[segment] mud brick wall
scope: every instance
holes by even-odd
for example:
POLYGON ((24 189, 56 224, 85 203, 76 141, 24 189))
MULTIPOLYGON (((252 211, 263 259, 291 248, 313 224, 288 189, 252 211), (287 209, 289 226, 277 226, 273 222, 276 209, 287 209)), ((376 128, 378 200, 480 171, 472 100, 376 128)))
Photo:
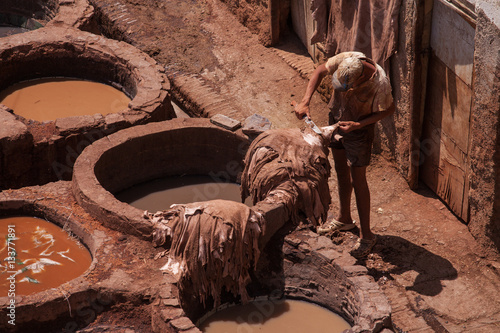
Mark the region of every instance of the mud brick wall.
POLYGON ((6 107, 0 104, 0 190, 3 189, 2 184, 12 183, 10 184, 22 183, 26 181, 26 175, 29 171, 32 161, 32 153, 33 137, 29 132, 26 125, 16 119, 14 115, 8 112, 6 107))
POLYGON ((475 42, 474 68, 475 78, 473 83, 474 89, 474 96, 472 114, 470 165, 471 170, 470 183, 470 219, 469 228, 472 234, 482 243, 488 247, 500 249, 500 96, 500 30, 498 18, 500 18, 500 8, 496 0, 478 1, 476 9, 478 15, 475 42))

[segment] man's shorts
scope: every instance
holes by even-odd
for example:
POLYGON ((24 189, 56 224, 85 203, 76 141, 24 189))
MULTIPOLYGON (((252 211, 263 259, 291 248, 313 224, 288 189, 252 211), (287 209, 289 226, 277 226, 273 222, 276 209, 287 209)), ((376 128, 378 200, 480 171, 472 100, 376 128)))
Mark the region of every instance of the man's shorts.
POLYGON ((346 154, 347 159, 349 166, 361 167, 370 165, 371 154, 374 137, 375 124, 371 124, 360 129, 352 131, 348 133, 338 133, 344 137, 339 140, 332 139, 330 145, 331 149, 344 149, 346 154))

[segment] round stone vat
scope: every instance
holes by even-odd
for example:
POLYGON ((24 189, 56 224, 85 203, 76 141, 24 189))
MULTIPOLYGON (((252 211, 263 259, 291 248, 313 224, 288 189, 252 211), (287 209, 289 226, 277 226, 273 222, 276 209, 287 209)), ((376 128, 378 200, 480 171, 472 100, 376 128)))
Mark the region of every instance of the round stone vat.
POLYGON ((131 102, 121 111, 104 115, 97 113, 88 115, 59 118, 55 120, 40 122, 23 118, 4 105, 0 105, 0 120, 5 126, 0 127, 0 139, 2 150, 0 154, 0 188, 17 188, 29 185, 42 184, 57 180, 67 180, 71 178, 74 161, 84 148, 92 142, 118 130, 138 124, 165 120, 175 117, 169 94, 170 85, 162 67, 147 55, 129 44, 112 40, 68 27, 64 28, 47 27, 42 29, 4 38, 0 46, 0 90, 22 81, 52 77, 67 77, 107 84, 122 91, 131 98, 131 102))
MULTIPOLYGON (((87 210, 105 225, 113 229, 139 236, 150 237, 152 227, 143 215, 143 211, 117 199, 114 194, 135 185, 152 180, 170 176, 191 175, 207 175, 215 181, 226 181, 237 182, 237 177, 243 168, 242 163, 248 143, 246 136, 226 130, 213 124, 208 119, 197 119, 183 118, 139 126, 121 131, 95 142, 84 150, 75 164, 73 179, 74 193, 79 204, 87 210)), ((202 195, 199 201, 204 201, 202 195)))
MULTIPOLYGON (((252 283, 246 288, 259 305, 249 320, 263 321, 279 314, 279 309, 271 305, 285 299, 300 300, 316 304, 340 316, 351 326, 345 333, 363 332, 384 333, 394 332, 392 325, 390 304, 378 285, 368 273, 366 267, 356 264, 356 259, 345 252, 340 252, 330 239, 305 229, 288 232, 281 230, 276 233, 262 253, 252 283)), ((178 332, 188 328, 195 332, 201 332, 199 328, 205 320, 216 312, 235 304, 230 301, 216 309, 190 304, 183 304, 184 317, 179 318, 179 304, 167 305, 159 314, 161 320, 157 320, 162 330, 178 332)), ((245 326, 239 329, 244 331, 252 329, 245 326)), ((242 323, 243 319, 237 321, 242 323)))
MULTIPOLYGON (((31 1, 33 0, 2 0, 0 3, 0 26, 18 28, 16 32, 20 32, 34 30, 46 26, 62 24, 85 30, 90 24, 93 13, 93 7, 89 4, 87 0, 75 0, 71 1, 53 0, 31 1)), ((7 28, 6 30, 7 35, 10 34, 7 28)))
MULTIPOLYGON (((0 332, 33 332, 42 333, 65 332, 159 332, 152 329, 152 315, 156 310, 161 312, 164 302, 151 304, 153 299, 160 297, 171 300, 169 304, 174 304, 176 295, 170 278, 159 270, 163 263, 153 258, 158 250, 151 246, 150 242, 120 233, 106 228, 77 204, 72 194, 72 183, 67 181, 58 181, 39 186, 34 186, 0 192, 0 216, 35 216, 51 221, 78 239, 87 247, 92 256, 92 265, 82 275, 57 287, 30 295, 0 295, 0 332), (15 302, 15 309, 9 308, 15 302)), ((18 251, 22 251, 21 244, 15 244, 18 251)))
MULTIPOLYGON (((115 197, 122 201, 142 210, 146 210, 152 213, 168 209, 174 204, 187 204, 195 202, 214 200, 225 200, 241 202, 240 184, 233 182, 229 179, 207 175, 180 175, 164 177, 136 185, 115 193, 115 197)), ((248 206, 253 205, 249 197, 244 203, 248 206)))
MULTIPOLYGON (((77 217, 69 215, 62 210, 29 200, 9 199, 6 194, 0 200, 0 218, 6 218, 24 216, 36 217, 51 222, 63 230, 88 250, 92 256, 92 261, 89 268, 81 275, 66 282, 38 292, 25 294, 22 288, 20 278, 24 273, 19 274, 14 282, 10 283, 8 291, 0 295, 0 331, 15 332, 25 332, 29 331, 46 332, 58 325, 64 328, 66 322, 72 322, 72 309, 79 309, 80 305, 92 299, 95 295, 88 277, 95 268, 96 264, 96 254, 102 240, 92 235, 92 231, 85 227, 84 222, 77 217)), ((9 247, 19 253, 17 257, 23 257, 23 251, 30 250, 24 246, 26 242, 21 242, 21 225, 14 223, 14 227, 7 231, 14 237, 10 239, 9 247)), ((48 259, 42 259, 49 264, 53 264, 53 260, 57 256, 59 261, 65 260, 61 255, 46 253, 42 257, 48 259)), ((10 275, 12 270, 17 271, 17 268, 12 269, 7 266, 9 270, 1 276, 10 275)), ((46 241, 50 243, 50 238, 41 238, 42 242, 46 241)), ((50 267, 46 265, 45 270, 50 271, 50 267)), ((48 243, 44 243, 45 247, 49 250, 48 243)), ((51 249, 56 249, 56 241, 51 249)), ((15 266, 22 265, 16 261, 15 266)), ((8 228, 3 223, 2 228, 8 228)), ((36 267, 31 270, 40 268, 36 267)))

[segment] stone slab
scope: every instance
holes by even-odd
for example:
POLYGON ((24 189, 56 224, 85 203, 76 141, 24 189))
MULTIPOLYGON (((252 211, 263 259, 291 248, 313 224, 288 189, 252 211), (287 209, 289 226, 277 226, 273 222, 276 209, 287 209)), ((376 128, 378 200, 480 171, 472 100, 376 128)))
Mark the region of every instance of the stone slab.
POLYGON ((210 118, 211 123, 212 123, 223 128, 233 131, 241 127, 241 122, 221 114, 217 114, 210 118))
POLYGON ((270 129, 272 125, 271 121, 269 119, 258 114, 253 114, 253 115, 245 119, 243 123, 243 127, 242 130, 244 134, 251 136, 256 136, 260 134, 265 131, 270 129))
POLYGON ((8 108, 0 104, 0 140, 5 140, 3 139, 11 140, 19 137, 26 134, 28 128, 22 122, 18 121, 14 115, 8 111, 8 108))

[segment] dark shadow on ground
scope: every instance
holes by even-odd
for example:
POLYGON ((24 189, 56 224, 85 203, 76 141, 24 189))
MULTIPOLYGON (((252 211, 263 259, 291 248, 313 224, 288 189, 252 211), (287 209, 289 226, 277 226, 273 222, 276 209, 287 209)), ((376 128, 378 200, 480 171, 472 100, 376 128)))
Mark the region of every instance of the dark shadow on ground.
POLYGON ((276 45, 273 46, 274 48, 293 53, 303 56, 309 56, 308 50, 302 43, 297 35, 293 32, 287 32, 280 38, 280 42, 276 45))
POLYGON ((378 235, 378 240, 372 252, 375 256, 380 255, 381 265, 369 265, 366 258, 360 260, 360 264, 367 266, 370 274, 378 281, 383 276, 393 280, 391 274, 400 275, 409 271, 414 271, 418 273, 414 281, 412 286, 407 286, 405 290, 412 290, 422 295, 433 296, 438 295, 443 289, 442 280, 453 280, 457 278, 457 271, 453 266, 450 261, 429 251, 421 246, 416 245, 401 237, 388 235, 378 235))

